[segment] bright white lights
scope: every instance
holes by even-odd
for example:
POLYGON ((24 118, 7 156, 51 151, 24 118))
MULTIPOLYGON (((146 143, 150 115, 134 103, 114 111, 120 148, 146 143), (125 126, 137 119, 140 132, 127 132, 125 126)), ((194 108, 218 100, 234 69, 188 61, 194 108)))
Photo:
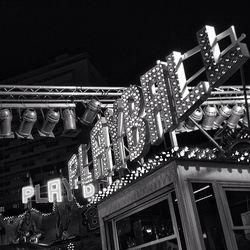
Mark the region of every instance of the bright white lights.
POLYGON ((73 243, 69 243, 67 246, 67 249, 70 250, 74 250, 75 248, 73 243))
POLYGON ((113 145, 114 158, 115 162, 115 167, 117 170, 121 168, 126 168, 127 166, 125 162, 125 158, 126 158, 124 146, 124 141, 122 136, 124 136, 124 120, 123 115, 124 117, 123 111, 122 104, 121 100, 117 100, 113 105, 113 110, 111 109, 107 109, 104 114, 108 124, 109 130, 113 145))
POLYGON ((62 202, 62 197, 61 182, 60 178, 56 178, 58 179, 54 179, 47 182, 48 194, 48 198, 49 202, 54 202, 56 200, 58 202, 62 202))
POLYGON ((130 160, 132 161, 142 156, 142 154, 146 152, 148 148, 148 134, 146 124, 146 120, 142 118, 143 108, 143 100, 140 92, 138 87, 134 86, 130 86, 130 87, 126 89, 123 93, 121 98, 122 100, 122 104, 124 112, 124 116, 125 128, 127 137, 130 160))
POLYGON ((35 193, 34 187, 32 186, 26 186, 22 188, 22 203, 27 204, 29 199, 33 197, 35 193))
POLYGON ((204 26, 201 30, 197 32, 197 39, 201 49, 200 51, 201 53, 206 71, 207 78, 211 86, 212 87, 216 87, 220 85, 228 79, 232 74, 234 72, 241 67, 242 64, 245 63, 249 55, 246 45, 235 41, 236 35, 232 26, 229 35, 230 39, 231 37, 231 42, 233 46, 222 56, 220 52, 219 46, 217 40, 216 42, 217 37, 213 26, 204 26))
POLYGON ((163 135, 163 129, 162 120, 164 123, 164 127, 169 128, 172 124, 171 114, 170 109, 167 90, 167 79, 164 75, 163 67, 160 63, 151 69, 140 78, 142 89, 143 94, 145 102, 145 106, 146 118, 148 122, 150 136, 150 140, 152 144, 157 144, 162 139, 163 135))
POLYGON ((87 145, 85 144, 81 144, 78 148, 78 155, 80 171, 81 179, 81 184, 82 186, 89 183, 93 181, 93 177, 91 172, 89 171, 88 160, 87 149, 87 145))
POLYGON ((97 122, 91 132, 90 139, 91 137, 92 157, 93 159, 94 177, 96 180, 100 178, 104 178, 108 176, 113 167, 110 144, 109 133, 109 132, 106 120, 103 116, 97 122))
POLYGON ((78 175, 79 177, 78 170, 78 160, 76 154, 73 154, 69 161, 68 162, 68 168, 69 184, 71 189, 77 189, 78 187, 78 175))
POLYGON ((91 182, 90 184, 84 185, 82 186, 83 196, 84 198, 88 198, 92 197, 95 193, 95 188, 93 184, 91 182))

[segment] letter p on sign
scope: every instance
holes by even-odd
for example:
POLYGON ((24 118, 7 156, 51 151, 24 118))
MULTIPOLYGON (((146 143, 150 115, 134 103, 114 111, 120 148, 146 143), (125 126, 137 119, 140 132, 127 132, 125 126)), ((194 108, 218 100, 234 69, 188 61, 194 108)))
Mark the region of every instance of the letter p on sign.
POLYGON ((22 188, 22 203, 26 204, 28 203, 28 199, 32 197, 33 197, 35 192, 34 191, 34 187, 32 186, 26 186, 22 188))

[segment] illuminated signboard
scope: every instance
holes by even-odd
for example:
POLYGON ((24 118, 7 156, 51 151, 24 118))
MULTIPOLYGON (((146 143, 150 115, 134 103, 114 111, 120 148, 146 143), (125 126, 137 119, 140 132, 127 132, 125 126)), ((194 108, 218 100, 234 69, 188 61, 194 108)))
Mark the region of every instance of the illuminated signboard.
POLYGON ((27 204, 29 199, 33 197, 35 193, 34 187, 32 186, 26 186, 22 188, 22 203, 27 204))
POLYGON ((90 139, 91 140, 92 154, 93 161, 94 177, 96 179, 100 179, 109 176, 111 170, 112 170, 113 166, 111 152, 109 135, 109 131, 107 123, 105 117, 101 117, 95 125, 91 132, 90 139))
POLYGON ((78 148, 79 170, 80 168, 80 177, 82 189, 82 193, 84 198, 88 198, 94 195, 95 193, 95 186, 92 184, 93 180, 92 173, 90 173, 88 164, 87 145, 83 144, 78 147, 78 148))
POLYGON ((93 180, 92 173, 89 171, 87 149, 87 145, 83 144, 81 144, 78 148, 78 154, 74 154, 70 159, 68 162, 68 167, 69 185, 71 190, 76 189, 78 189, 78 183, 81 183, 83 198, 88 198, 95 194, 95 188, 93 184, 92 185, 93 180))
MULTIPOLYGON (((217 36, 213 26, 206 26, 196 33, 198 44, 196 47, 183 54, 175 50, 167 56, 164 61, 157 61, 156 65, 140 77, 141 86, 130 86, 123 93, 120 99, 115 101, 112 109, 107 109, 104 114, 96 123, 90 134, 90 144, 92 153, 93 167, 93 177, 89 170, 87 151, 87 145, 81 145, 78 149, 78 155, 73 155, 68 163, 69 179, 69 184, 71 189, 77 189, 80 178, 84 198, 91 197, 96 191, 92 182, 104 181, 108 181, 114 170, 118 170, 127 167, 126 163, 128 159, 132 161, 142 158, 147 152, 151 144, 154 145, 161 143, 164 133, 170 132, 175 130, 181 122, 185 121, 210 95, 212 90, 227 81, 249 58, 249 53, 246 44, 241 43, 242 38, 237 39, 233 26, 218 35, 217 36), (185 66, 183 62, 199 52, 203 62, 202 68, 188 79, 185 73, 185 66), (221 52, 218 42, 226 37, 230 37, 232 43, 221 52), (192 88, 188 89, 188 84, 199 77, 204 72, 207 78, 201 81, 192 88)), ((32 190, 26 189, 24 200, 28 197, 34 195, 32 190)))
POLYGON ((157 65, 140 77, 141 87, 131 86, 124 91, 120 100, 115 102, 113 111, 107 110, 104 117, 98 120, 91 132, 91 144, 93 160, 94 176, 95 180, 101 179, 111 173, 113 168, 118 169, 124 166, 126 156, 125 155, 124 137, 126 137, 128 146, 129 157, 130 161, 136 160, 143 157, 151 144, 157 144, 161 142, 164 133, 174 131, 180 123, 188 118, 209 96, 213 88, 218 87, 230 78, 249 58, 249 53, 246 44, 241 43, 241 37, 238 41, 233 26, 217 36, 213 26, 206 26, 196 33, 198 46, 184 54, 174 51, 167 56, 165 61, 158 61, 157 65), (184 68, 184 61, 200 52, 204 64, 202 68, 187 80, 184 68), (188 84, 204 72, 206 73, 206 77, 205 81, 201 81, 189 91, 188 84), (232 43, 221 52, 218 42, 226 37, 230 37, 232 43), (113 166, 112 158, 110 153, 111 147, 109 139, 109 133, 112 143, 112 147, 114 154, 115 166, 113 166))
POLYGON ((71 189, 77 189, 78 187, 78 183, 79 171, 77 155, 75 154, 74 153, 68 162, 68 168, 69 184, 71 189))
POLYGON ((58 177, 58 179, 55 179, 48 181, 47 185, 48 189, 48 198, 49 202, 54 202, 56 200, 57 202, 61 202, 62 200, 61 182, 61 181, 58 177))
POLYGON ((112 140, 113 144, 113 148, 115 165, 117 170, 121 168, 125 168, 127 167, 126 160, 125 162, 126 157, 124 145, 124 141, 122 137, 125 135, 124 123, 123 121, 124 113, 122 107, 122 101, 120 100, 116 100, 113 105, 113 109, 107 109, 104 114, 107 121, 107 123, 109 130, 110 136, 112 140))
POLYGON ((89 170, 88 160, 87 149, 87 145, 83 144, 81 144, 78 148, 78 158, 79 162, 80 176, 81 184, 84 185, 91 183, 93 180, 92 174, 89 170))
MULTIPOLYGON (((48 195, 48 199, 43 198, 43 200, 41 200, 41 203, 48 202, 55 202, 53 201, 61 202, 62 200, 62 195, 61 188, 62 190, 61 183, 61 179, 59 178, 58 178, 48 181, 47 186, 48 195)), ((22 202, 25 204, 29 203, 28 202, 34 195, 39 196, 39 197, 35 200, 39 202, 40 195, 39 184, 38 186, 37 184, 35 189, 34 187, 30 185, 22 188, 22 202), (35 192, 35 190, 39 190, 39 192, 35 192)))
POLYGON ((68 200, 72 202, 73 198, 71 191, 70 186, 68 182, 65 178, 59 179, 61 178, 54 178, 56 179, 49 180, 47 183, 47 190, 48 196, 47 198, 43 197, 43 199, 40 195, 40 185, 38 184, 33 187, 32 185, 26 186, 22 188, 22 203, 27 204, 32 197, 35 196, 36 203, 49 203, 47 202, 53 203, 54 201, 58 202, 62 202, 63 199, 62 192, 63 187, 66 191, 68 200))
POLYGON ((148 135, 147 122, 142 116, 144 109, 144 105, 141 91, 139 89, 137 86, 132 86, 126 89, 123 93, 121 98, 124 114, 124 120, 126 135, 127 137, 130 160, 132 161, 140 157, 142 153, 146 153, 148 148, 148 135))
POLYGON ((48 198, 40 197, 40 186, 27 186, 22 188, 22 199, 23 203, 27 203, 34 195, 37 202, 45 202, 62 201, 62 183, 67 191, 68 199, 72 199, 71 190, 78 188, 79 183, 81 184, 83 196, 85 198, 91 197, 99 187, 92 184, 93 180, 98 185, 98 181, 109 182, 114 170, 118 170, 127 167, 126 163, 128 159, 131 161, 139 160, 146 154, 150 146, 160 144, 165 133, 174 131, 178 126, 182 122, 190 117, 210 95, 212 90, 226 82, 249 58, 249 53, 246 44, 241 42, 243 36, 238 39, 233 26, 216 36, 216 34, 213 26, 205 26, 195 34, 199 45, 184 54, 175 50, 165 57, 165 61, 157 61, 156 65, 140 77, 141 86, 129 86, 123 93, 120 99, 115 101, 112 109, 107 109, 104 114, 96 123, 90 134, 90 144, 92 153, 93 169, 93 176, 89 169, 88 156, 87 154, 88 150, 86 145, 81 145, 78 149, 78 154, 74 154, 68 162, 69 183, 64 180, 58 179, 51 180, 47 182, 48 194, 48 198), (188 79, 185 73, 185 66, 183 62, 198 53, 200 54, 203 62, 202 68, 188 79), (231 44, 221 51, 218 42, 228 36, 231 40, 231 44), (192 88, 188 88, 188 85, 199 77, 204 72, 207 78, 201 81, 192 88))

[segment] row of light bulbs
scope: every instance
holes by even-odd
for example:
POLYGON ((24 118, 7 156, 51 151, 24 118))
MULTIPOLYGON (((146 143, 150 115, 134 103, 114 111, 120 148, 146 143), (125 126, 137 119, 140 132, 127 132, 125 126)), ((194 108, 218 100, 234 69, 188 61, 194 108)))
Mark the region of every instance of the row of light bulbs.
MULTIPOLYGON (((186 146, 181 148, 174 148, 167 152, 161 152, 161 154, 155 156, 154 159, 149 159, 148 162, 143 164, 136 169, 120 179, 115 181, 110 185, 108 187, 104 188, 97 193, 92 197, 88 199, 89 202, 88 207, 96 204, 113 193, 114 193, 126 186, 132 182, 150 172, 163 164, 167 164, 171 160, 179 158, 182 159, 207 160, 220 160, 219 154, 219 150, 216 148, 212 149, 208 148, 201 148, 197 147, 191 148, 186 146)), ((244 150, 242 151, 235 151, 230 154, 227 158, 220 159, 225 161, 245 163, 249 164, 250 160, 250 150, 244 150)))
MULTIPOLYGON (((75 109, 71 108, 66 108, 61 112, 58 110, 53 109, 49 109, 44 117, 42 125, 38 132, 40 136, 47 137, 54 137, 53 131, 56 125, 60 121, 60 115, 63 121, 64 129, 65 134, 70 131, 77 129, 76 124, 76 118, 75 109)), ((31 132, 32 132, 33 127, 37 120, 37 113, 35 109, 28 108, 23 112, 19 126, 16 134, 18 138, 33 139, 31 132)), ((0 110, 0 138, 13 138, 14 134, 12 131, 11 124, 13 116, 12 115, 12 110, 5 108, 0 110)), ((100 110, 100 102, 94 99, 89 102, 85 111, 79 119, 81 123, 88 126, 92 124, 97 114, 100 110)))
MULTIPOLYGON (((52 212, 48 213, 43 213, 38 210, 34 208, 32 208, 30 209, 32 213, 33 212, 39 214, 43 216, 50 216, 54 211, 55 213, 55 202, 53 205, 52 212)), ((7 216, 3 218, 5 222, 6 221, 14 221, 18 218, 23 218, 25 216, 25 212, 16 216, 7 216)))
POLYGON ((159 155, 155 155, 154 159, 149 159, 147 163, 144 163, 135 170, 132 171, 128 174, 120 179, 119 179, 115 181, 110 185, 108 187, 104 188, 97 193, 95 195, 88 199, 89 203, 89 206, 93 205, 97 203, 108 196, 122 188, 126 186, 137 179, 148 173, 152 170, 166 162, 174 157, 174 153, 176 149, 171 149, 173 150, 167 152, 163 152, 159 155))

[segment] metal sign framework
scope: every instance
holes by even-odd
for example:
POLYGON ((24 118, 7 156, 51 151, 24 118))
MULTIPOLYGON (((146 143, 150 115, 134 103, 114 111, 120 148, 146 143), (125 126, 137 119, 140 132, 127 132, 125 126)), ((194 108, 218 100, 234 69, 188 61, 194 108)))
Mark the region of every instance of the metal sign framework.
MULTIPOLYGON (((16 85, 0 85, 0 108, 51 108, 56 107, 58 108, 75 107, 77 103, 81 102, 85 103, 94 98, 98 99, 101 103, 102 108, 112 107, 113 102, 117 99, 120 98, 123 92, 127 88, 123 87, 94 87, 62 86, 38 86, 16 85)), ((242 104, 244 103, 244 91, 243 86, 237 85, 233 85, 231 86, 222 86, 213 90, 210 97, 201 105, 219 105, 242 104)), ((247 95, 247 99, 250 99, 250 86, 246 86, 247 95)), ((192 86, 187 88, 191 90, 192 86)))
POLYGON ((22 108, 31 107, 35 108, 52 107, 64 108, 69 107, 75 107, 75 103, 81 102, 85 103, 94 98, 98 99, 101 103, 103 108, 111 106, 114 101, 121 96, 125 87, 90 87, 68 86, 38 86, 16 85, 0 85, 0 107, 5 108, 22 108))

